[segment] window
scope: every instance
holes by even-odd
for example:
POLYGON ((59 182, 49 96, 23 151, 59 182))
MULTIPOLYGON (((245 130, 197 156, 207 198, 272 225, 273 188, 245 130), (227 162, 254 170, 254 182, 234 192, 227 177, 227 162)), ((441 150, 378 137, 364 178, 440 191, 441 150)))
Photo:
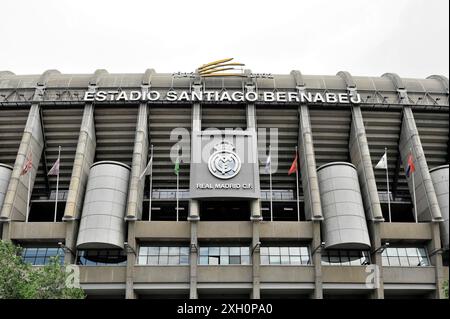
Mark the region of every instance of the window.
POLYGON ((245 246, 244 247, 232 246, 212 246, 210 247, 200 247, 199 254, 199 259, 198 261, 200 265, 250 265, 250 248, 245 246))
POLYGON ((58 257, 61 265, 64 263, 64 252, 61 248, 47 247, 38 247, 40 248, 32 247, 25 247, 22 252, 22 256, 24 261, 33 265, 44 265, 49 264, 50 258, 54 257, 58 257))
POLYGON ((305 246, 264 246, 266 247, 261 247, 260 251, 261 265, 307 265, 311 264, 310 254, 309 251, 309 247, 305 246))
POLYGON ((383 251, 382 256, 382 266, 392 266, 411 267, 430 266, 430 262, 428 256, 426 248, 422 247, 389 247, 383 251))
POLYGON ((102 249, 104 250, 79 250, 77 253, 77 265, 94 266, 119 266, 126 265, 127 257, 124 251, 116 249, 110 250, 102 249))
POLYGON ((189 265, 189 246, 141 246, 139 250, 138 261, 138 265, 189 265))
POLYGON ((322 265, 341 266, 356 266, 367 265, 371 263, 370 259, 370 255, 369 251, 351 250, 333 250, 332 249, 323 251, 322 256, 322 262, 321 260, 322 265))

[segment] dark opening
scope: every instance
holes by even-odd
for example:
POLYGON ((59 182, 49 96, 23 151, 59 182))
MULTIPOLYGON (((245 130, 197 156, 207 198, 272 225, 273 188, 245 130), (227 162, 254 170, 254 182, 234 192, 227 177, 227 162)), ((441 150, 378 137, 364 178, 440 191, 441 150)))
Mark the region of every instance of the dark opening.
MULTIPOLYGON (((393 202, 395 203, 391 203, 391 221, 394 222, 411 222, 411 223, 415 222, 415 219, 413 205, 410 203, 398 203, 393 202)), ((383 216, 386 222, 390 221, 389 220, 389 213, 388 204, 386 203, 381 203, 381 205, 383 216)))
MULTIPOLYGON (((274 201, 272 207, 273 205, 273 221, 298 221, 297 207, 297 203, 294 201, 290 201, 278 202, 274 201)), ((263 220, 271 220, 270 201, 261 201, 263 220)), ((304 211, 304 202, 300 202, 300 221, 305 221, 306 219, 304 211)))
MULTIPOLYGON (((157 201, 153 200, 152 203, 152 208, 151 221, 177 221, 176 210, 176 201, 157 201)), ((183 200, 179 200, 179 212, 178 221, 186 221, 188 216, 189 208, 189 201, 183 200)), ((149 221, 149 201, 145 200, 143 203, 142 221, 149 221)))
MULTIPOLYGON (((43 200, 35 200, 31 202, 30 207, 30 211, 28 219, 29 222, 54 222, 55 201, 43 200)), ((58 201, 57 213, 56 220, 57 222, 61 222, 63 217, 66 203, 65 201, 58 201)))
POLYGON ((221 293, 217 292, 213 292, 215 293, 199 293, 198 298, 201 299, 250 299, 250 293, 228 292, 221 293))
POLYGON ((205 221, 250 221, 250 201, 228 200, 218 200, 216 201, 200 201, 200 220, 205 221))

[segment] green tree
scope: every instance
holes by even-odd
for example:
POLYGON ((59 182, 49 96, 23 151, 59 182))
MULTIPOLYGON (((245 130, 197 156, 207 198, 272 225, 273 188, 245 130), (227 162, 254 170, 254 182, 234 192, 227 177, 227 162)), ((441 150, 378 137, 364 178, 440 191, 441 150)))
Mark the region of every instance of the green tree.
POLYGON ((448 280, 444 282, 443 286, 444 292, 444 294, 446 298, 449 298, 448 290, 448 286, 449 282, 448 280))
POLYGON ((29 264, 24 262, 21 253, 23 249, 9 242, 0 240, 0 299, 81 299, 85 298, 85 292, 80 288, 68 287, 66 283, 68 282, 70 274, 66 273, 66 266, 60 265, 58 257, 52 258, 49 264, 41 267, 33 267, 29 264))

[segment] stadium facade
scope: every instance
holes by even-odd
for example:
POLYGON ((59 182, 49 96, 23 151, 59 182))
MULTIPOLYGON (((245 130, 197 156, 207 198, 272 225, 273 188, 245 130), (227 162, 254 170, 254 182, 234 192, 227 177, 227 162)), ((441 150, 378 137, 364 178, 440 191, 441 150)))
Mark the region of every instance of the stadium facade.
POLYGON ((6 70, 0 73, 0 236, 24 247, 23 258, 34 265, 46 264, 51 256, 60 256, 61 262, 77 265, 81 285, 92 298, 331 298, 443 298, 443 282, 448 279, 449 80, 436 74, 425 79, 406 79, 390 72, 378 77, 362 77, 339 71, 336 76, 303 75, 298 71, 280 75, 256 74, 247 69, 241 76, 206 77, 195 73, 158 73, 149 68, 142 74, 110 74, 103 69, 91 74, 63 74, 53 69, 38 75, 16 75, 6 70), (387 169, 374 168, 386 152, 387 169), (47 174, 59 157, 59 174, 47 174))

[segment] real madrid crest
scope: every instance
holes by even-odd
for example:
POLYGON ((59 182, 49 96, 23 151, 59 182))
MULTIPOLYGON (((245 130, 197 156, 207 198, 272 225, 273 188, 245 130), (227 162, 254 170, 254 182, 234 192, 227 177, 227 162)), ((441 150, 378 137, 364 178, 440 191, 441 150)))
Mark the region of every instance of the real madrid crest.
POLYGON ((238 174, 240 170, 241 166, 241 161, 238 155, 234 152, 235 148, 233 144, 228 141, 222 141, 222 142, 214 146, 214 153, 209 157, 208 167, 211 174, 218 178, 223 179, 228 179, 232 178, 238 174))

